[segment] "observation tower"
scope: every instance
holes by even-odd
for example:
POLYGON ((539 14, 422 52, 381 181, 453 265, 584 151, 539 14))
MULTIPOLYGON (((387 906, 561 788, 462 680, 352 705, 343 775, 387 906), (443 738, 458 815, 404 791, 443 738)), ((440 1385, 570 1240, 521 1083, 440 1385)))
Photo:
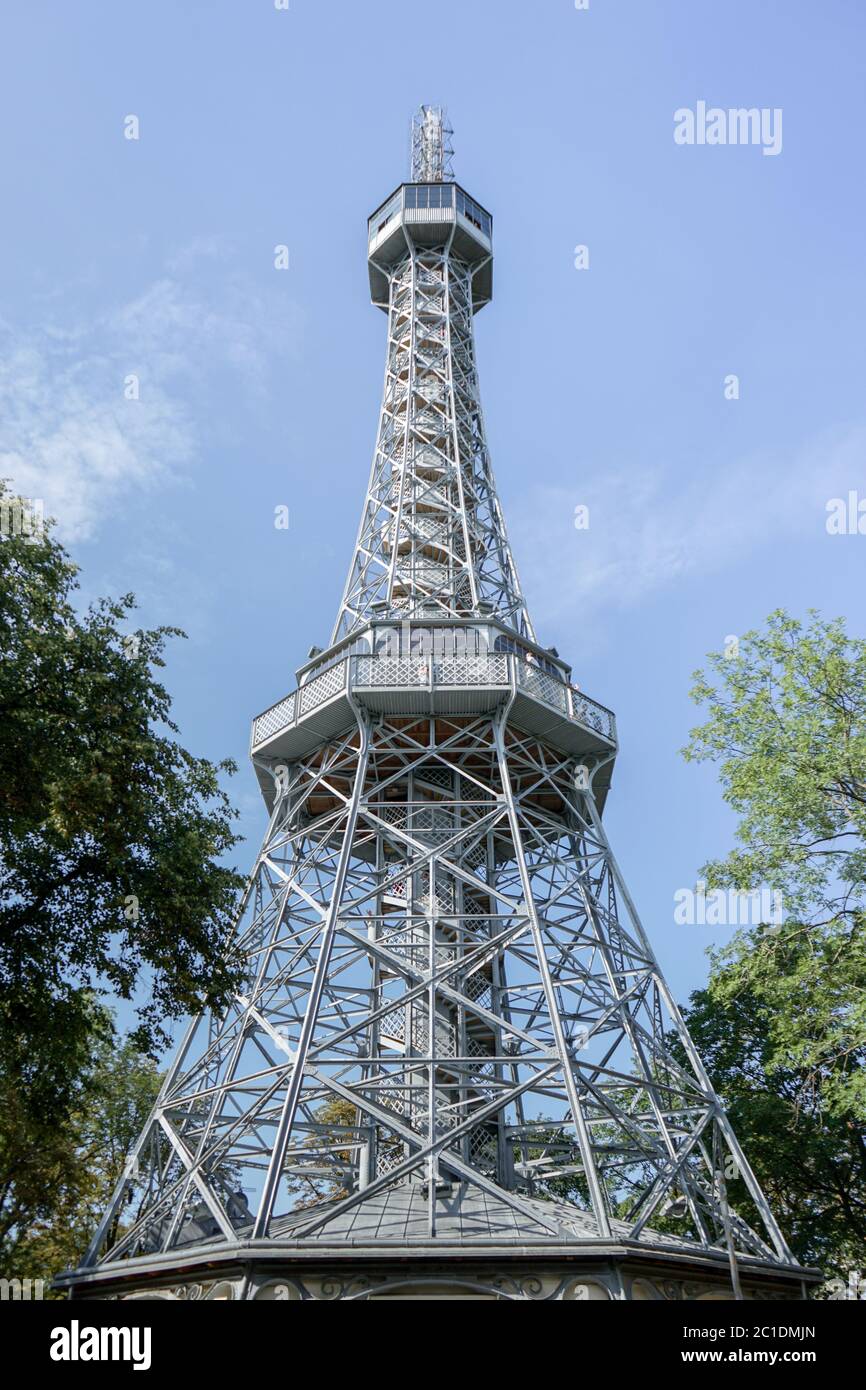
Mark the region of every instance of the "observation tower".
POLYGON ((270 818, 236 925, 247 981, 224 1015, 205 1012, 190 1023, 135 1152, 81 1267, 59 1278, 76 1298, 327 1300, 407 1298, 580 1301, 727 1298, 799 1298, 813 1274, 795 1263, 676 1008, 601 823, 618 744, 613 713, 574 685, 567 660, 537 640, 512 556, 491 466, 479 393, 473 319, 492 299, 493 217, 452 175, 450 133, 442 110, 423 106, 413 122, 411 175, 368 218, 370 296, 387 320, 385 375, 373 462, 342 600, 328 648, 312 650, 292 689, 252 722, 251 753, 270 818), (748 1211, 732 1209, 725 1185, 736 1174, 748 1211))

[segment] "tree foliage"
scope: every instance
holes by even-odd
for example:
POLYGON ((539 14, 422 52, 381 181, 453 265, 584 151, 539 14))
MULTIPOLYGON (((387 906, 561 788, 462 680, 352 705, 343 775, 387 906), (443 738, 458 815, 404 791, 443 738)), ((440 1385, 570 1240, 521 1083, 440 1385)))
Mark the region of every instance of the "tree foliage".
POLYGON ((848 637, 842 619, 829 622, 812 613, 808 627, 779 609, 769 616, 765 632, 749 631, 738 643, 738 655, 711 654, 709 675, 697 671, 691 697, 709 708, 705 723, 692 730, 684 755, 687 760, 717 762, 725 800, 738 815, 737 845, 726 857, 709 863, 703 870, 710 887, 750 890, 764 885, 782 890, 788 915, 806 927, 841 920, 862 931, 866 894, 866 641, 848 637))
MULTIPOLYGON (((168 692, 155 678, 168 637, 184 635, 174 628, 131 631, 132 596, 100 600, 80 613, 73 603, 78 571, 48 527, 41 536, 4 535, 0 542, 0 891, 0 1045, 9 1069, 19 1067, 20 1104, 31 1107, 34 1123, 63 1115, 82 1049, 87 1050, 94 1026, 93 993, 138 1001, 135 1046, 151 1052, 166 1042, 165 1021, 196 1009, 206 1000, 219 1006, 236 986, 240 971, 224 950, 242 880, 219 860, 236 842, 232 809, 218 779, 235 768, 228 760, 217 765, 188 753, 175 739, 168 692)), ((0 503, 10 496, 0 484, 0 503)))
MULTIPOLYGON (((741 942, 725 964, 716 956, 707 988, 692 994, 686 1022, 758 1180, 798 1260, 847 1279, 850 1270, 863 1268, 866 1257, 866 1148, 862 1116, 844 1104, 834 1085, 834 1063, 818 1069, 804 1051, 800 1036, 822 1012, 822 1003, 802 993, 803 1011, 796 1006, 798 970, 793 960, 779 977, 779 989, 743 982, 747 975, 737 951, 762 950, 759 940, 741 942)), ((756 1223, 759 1219, 740 1174, 727 1174, 730 1202, 746 1219, 756 1223)), ((792 950, 802 954, 807 948, 801 935, 792 950)))
POLYGON ((79 1058, 74 1072, 66 1066, 66 1113, 59 1123, 56 1110, 50 1121, 26 1103, 19 1084, 18 1067, 0 1059, 0 1088, 4 1117, 0 1135, 0 1267, 4 1277, 50 1280, 58 1271, 78 1263, 119 1179, 127 1168, 132 1150, 156 1097, 160 1080, 155 1062, 139 1053, 130 1040, 115 1042, 110 1018, 91 1001, 91 1046, 79 1058))
MULTIPOLYGON (((708 707, 706 722, 692 731, 685 758, 717 762, 724 798, 738 815, 735 849, 701 870, 711 887, 751 890, 764 886, 782 891, 785 921, 740 932, 713 956, 708 987, 692 996, 688 1024, 731 1113, 745 1150, 799 1257, 843 1275, 866 1262, 866 642, 849 636, 841 619, 829 622, 812 612, 806 625, 779 610, 770 615, 764 631, 746 633, 737 652, 710 656, 710 673, 696 672, 693 698, 708 707)), ((748 1210, 746 1188, 734 1182, 731 1197, 748 1210)))

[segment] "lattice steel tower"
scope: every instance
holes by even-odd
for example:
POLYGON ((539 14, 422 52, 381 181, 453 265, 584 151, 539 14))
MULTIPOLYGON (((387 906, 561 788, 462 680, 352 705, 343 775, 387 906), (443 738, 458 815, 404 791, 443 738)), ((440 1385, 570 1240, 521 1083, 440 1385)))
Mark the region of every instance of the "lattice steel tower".
POLYGON ((297 1299, 407 1297, 576 1298, 801 1297, 802 1279, 680 1018, 612 854, 600 819, 617 748, 613 715, 573 686, 569 665, 536 640, 511 553, 488 454, 476 370, 473 315, 492 298, 492 217, 453 180, 445 113, 424 106, 413 123, 411 176, 368 219, 370 288, 388 323, 384 389, 373 464, 352 562, 331 644, 299 670, 297 688, 253 721, 251 752, 271 817, 236 928, 248 981, 224 1017, 204 1013, 189 1026, 128 1170, 79 1270, 62 1278, 78 1295, 297 1299), (724 1174, 742 1176, 753 1225, 727 1205, 724 1174))

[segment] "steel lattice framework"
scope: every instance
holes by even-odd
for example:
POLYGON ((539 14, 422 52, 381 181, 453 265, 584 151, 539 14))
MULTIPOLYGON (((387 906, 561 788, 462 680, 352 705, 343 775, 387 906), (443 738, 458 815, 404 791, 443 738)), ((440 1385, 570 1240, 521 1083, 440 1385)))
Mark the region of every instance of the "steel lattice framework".
POLYGON ((453 178, 451 137, 453 132, 448 123, 444 108, 422 105, 413 117, 411 131, 411 181, 418 183, 437 183, 453 178))
POLYGON ((527 637, 533 635, 508 542, 493 477, 480 402, 473 330, 473 268, 451 254, 450 241, 458 224, 453 222, 445 246, 428 247, 411 244, 389 272, 388 343, 384 389, 375 454, 359 532, 333 641, 365 626, 381 604, 408 617, 439 615, 444 618, 478 614, 480 604, 527 637))
MULTIPOLYGON (((483 432, 471 316, 490 297, 490 215, 447 181, 443 114, 423 107, 414 132, 413 175, 370 220, 372 296, 389 313, 385 386, 373 467, 353 563, 331 647, 300 670, 298 688, 253 722, 252 752, 271 817, 236 927, 247 983, 224 1016, 205 1013, 191 1023, 125 1176, 71 1285, 143 1279, 199 1266, 246 1269, 244 1289, 266 1288, 250 1269, 279 1257, 290 1270, 317 1257, 379 1263, 395 1242, 415 1258, 500 1259, 512 1247, 561 1262, 552 1285, 498 1273, 473 1276, 492 1297, 578 1297, 565 1274, 585 1259, 609 1261, 611 1296, 628 1297, 620 1268, 640 1257, 693 1270, 739 1294, 743 1279, 789 1289, 800 1275, 674 1003, 610 848, 601 818, 617 744, 613 716, 572 686, 568 666, 535 641, 509 549, 483 432), (750 1225, 728 1205, 725 1176, 741 1175, 758 1218, 750 1225)), ((340 1282, 340 1296, 365 1297, 399 1284, 357 1273, 340 1282)), ((315 1286, 292 1273, 285 1297, 332 1297, 333 1280, 315 1286)))

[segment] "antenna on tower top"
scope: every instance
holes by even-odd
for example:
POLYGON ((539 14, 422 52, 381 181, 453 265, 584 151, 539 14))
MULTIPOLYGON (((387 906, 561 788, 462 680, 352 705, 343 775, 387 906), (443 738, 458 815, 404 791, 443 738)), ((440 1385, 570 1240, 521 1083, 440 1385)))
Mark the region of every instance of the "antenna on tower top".
POLYGON ((447 181, 453 178, 451 137, 454 133, 447 121, 445 108, 421 105, 412 120, 411 161, 410 180, 415 183, 430 183, 447 181))

